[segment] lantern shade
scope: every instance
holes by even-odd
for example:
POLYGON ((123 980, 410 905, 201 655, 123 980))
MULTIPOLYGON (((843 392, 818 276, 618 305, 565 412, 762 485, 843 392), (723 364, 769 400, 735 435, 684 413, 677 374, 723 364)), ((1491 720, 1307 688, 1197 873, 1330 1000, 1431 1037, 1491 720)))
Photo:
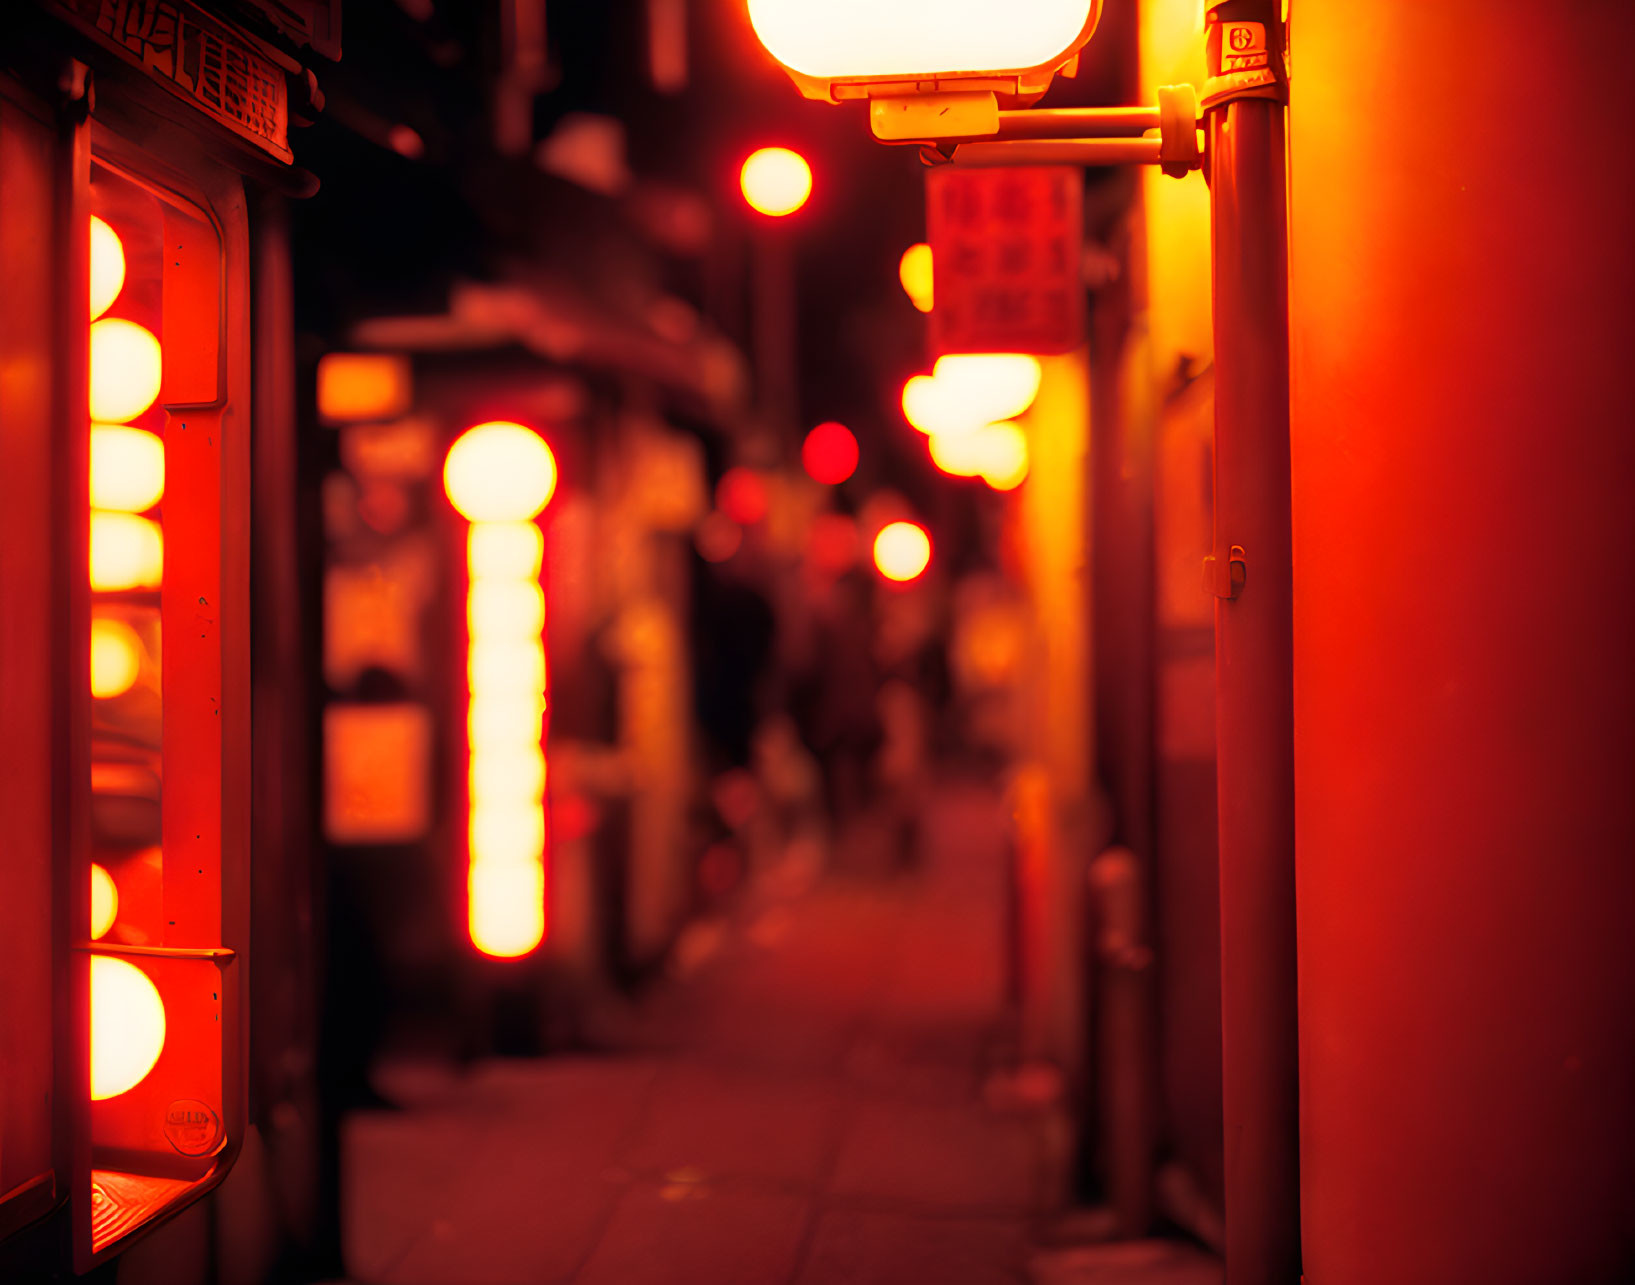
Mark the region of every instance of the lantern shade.
POLYGON ((1101 8, 1100 0, 1013 0, 1003 6, 982 0, 749 0, 749 15, 758 40, 810 96, 831 98, 867 96, 869 85, 921 85, 925 82, 981 82, 984 88, 1008 88, 1013 92, 1042 92, 1055 72, 1068 66, 1093 33, 1101 8))

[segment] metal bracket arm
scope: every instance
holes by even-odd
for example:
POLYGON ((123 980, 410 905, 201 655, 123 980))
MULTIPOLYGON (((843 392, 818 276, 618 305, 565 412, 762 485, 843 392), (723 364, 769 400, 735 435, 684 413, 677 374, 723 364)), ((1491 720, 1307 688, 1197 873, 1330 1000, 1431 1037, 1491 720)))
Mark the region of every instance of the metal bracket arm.
POLYGON ((994 94, 974 92, 873 98, 870 102, 870 129, 881 142, 919 143, 926 163, 983 166, 1050 164, 1107 165, 1158 164, 1171 176, 1182 177, 1203 163, 1198 137, 1197 97, 1192 85, 1161 86, 1156 107, 1139 107, 999 110, 994 94))

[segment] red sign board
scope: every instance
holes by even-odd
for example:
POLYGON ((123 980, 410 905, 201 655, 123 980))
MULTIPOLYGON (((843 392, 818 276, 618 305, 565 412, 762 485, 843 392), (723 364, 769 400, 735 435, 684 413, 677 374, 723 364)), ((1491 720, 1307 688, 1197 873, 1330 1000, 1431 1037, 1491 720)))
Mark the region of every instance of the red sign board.
POLYGON ((221 125, 285 163, 294 162, 287 140, 288 106, 285 73, 268 48, 188 0, 53 0, 54 5, 73 25, 221 125))
POLYGON ((1073 350, 1084 342, 1084 291, 1082 279, 1082 172, 1077 166, 965 169, 944 166, 928 173, 927 202, 928 239, 933 251, 934 305, 929 317, 932 353, 988 352, 1057 353, 1073 350))

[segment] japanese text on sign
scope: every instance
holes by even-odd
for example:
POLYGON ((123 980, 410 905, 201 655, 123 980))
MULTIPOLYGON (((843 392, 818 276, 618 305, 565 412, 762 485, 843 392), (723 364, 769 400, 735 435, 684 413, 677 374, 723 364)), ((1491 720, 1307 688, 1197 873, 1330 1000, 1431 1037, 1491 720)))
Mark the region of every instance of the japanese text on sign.
POLYGON ((928 238, 932 248, 935 304, 930 316, 933 353, 985 352, 1060 353, 1079 347, 1084 337, 1082 269, 1082 176, 1076 167, 1004 168, 961 170, 946 166, 928 174, 928 238))
POLYGON ((293 161, 287 142, 287 90, 281 68, 257 52, 242 36, 186 0, 57 0, 58 7, 72 15, 78 24, 150 76, 228 128, 282 160, 293 161))

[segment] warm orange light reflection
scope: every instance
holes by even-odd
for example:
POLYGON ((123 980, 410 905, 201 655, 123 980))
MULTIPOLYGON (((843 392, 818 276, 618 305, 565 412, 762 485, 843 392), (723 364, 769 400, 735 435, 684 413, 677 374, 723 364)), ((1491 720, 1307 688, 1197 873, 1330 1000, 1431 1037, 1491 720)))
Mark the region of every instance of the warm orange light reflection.
POLYGON ((929 313, 934 307, 933 273, 933 255, 930 245, 922 242, 911 246, 902 254, 899 264, 899 278, 901 285, 916 309, 923 313, 929 313))
POLYGON ((1094 0, 1010 0, 1003 4, 953 0, 749 0, 749 14, 757 37, 772 56, 787 67, 811 77, 827 80, 901 76, 928 77, 958 73, 976 74, 1052 67, 1066 60, 1087 35, 1086 28, 1095 9, 1094 0))
POLYGON ((90 315, 93 320, 112 306, 122 289, 126 276, 126 260, 121 240, 112 227, 99 217, 93 216, 90 221, 89 241, 90 315))
POLYGON ((121 425, 92 424, 90 440, 90 503, 96 508, 140 512, 150 508, 162 498, 165 480, 164 446, 161 438, 144 430, 121 425))
POLYGON ((159 394, 162 381, 162 359, 159 341, 144 327, 124 319, 106 318, 93 323, 90 334, 89 397, 91 419, 108 423, 123 423, 137 417, 151 406, 159 394))
POLYGON ((468 571, 471 579, 535 580, 540 573, 543 555, 543 537, 538 527, 530 521, 513 522, 478 522, 471 526, 468 535, 468 571))
POLYGON ((512 422, 490 422, 468 429, 450 448, 444 466, 444 485, 450 501, 461 515, 473 522, 515 522, 533 518, 545 508, 556 488, 557 470, 553 453, 537 432, 512 422))
POLYGON ((743 164, 740 175, 741 190, 747 203, 758 212, 773 217, 783 217, 798 211, 806 202, 812 190, 812 173, 805 159, 790 149, 779 147, 761 148, 750 155, 743 164))
POLYGON ((119 902, 117 887, 110 873, 101 864, 93 863, 91 867, 91 898, 90 935, 93 940, 100 939, 109 931, 117 917, 119 902))
POLYGON ((139 675, 142 650, 140 639, 133 628, 123 620, 101 617, 92 620, 90 654, 91 688, 93 696, 106 699, 119 696, 130 690, 139 675))
POLYGON ((92 589, 102 591, 159 588, 163 572, 163 539, 160 527, 150 520, 127 513, 94 511, 90 516, 90 545, 89 570, 92 589))
POLYGON ((483 953, 496 958, 514 958, 528 954, 540 945, 545 935, 545 897, 544 870, 540 863, 473 862, 468 875, 468 926, 472 943, 483 953))
POLYGON ((875 565, 882 575, 894 582, 907 582, 916 579, 927 569, 931 558, 931 545, 928 533, 919 524, 908 521, 895 521, 882 528, 876 537, 873 550, 875 565))
POLYGON ((91 1095, 94 1101, 118 1096, 141 1082, 155 1066, 166 1040, 166 1012, 159 992, 147 975, 134 965, 121 958, 93 954, 90 960, 91 1033, 90 1037, 91 1095))

